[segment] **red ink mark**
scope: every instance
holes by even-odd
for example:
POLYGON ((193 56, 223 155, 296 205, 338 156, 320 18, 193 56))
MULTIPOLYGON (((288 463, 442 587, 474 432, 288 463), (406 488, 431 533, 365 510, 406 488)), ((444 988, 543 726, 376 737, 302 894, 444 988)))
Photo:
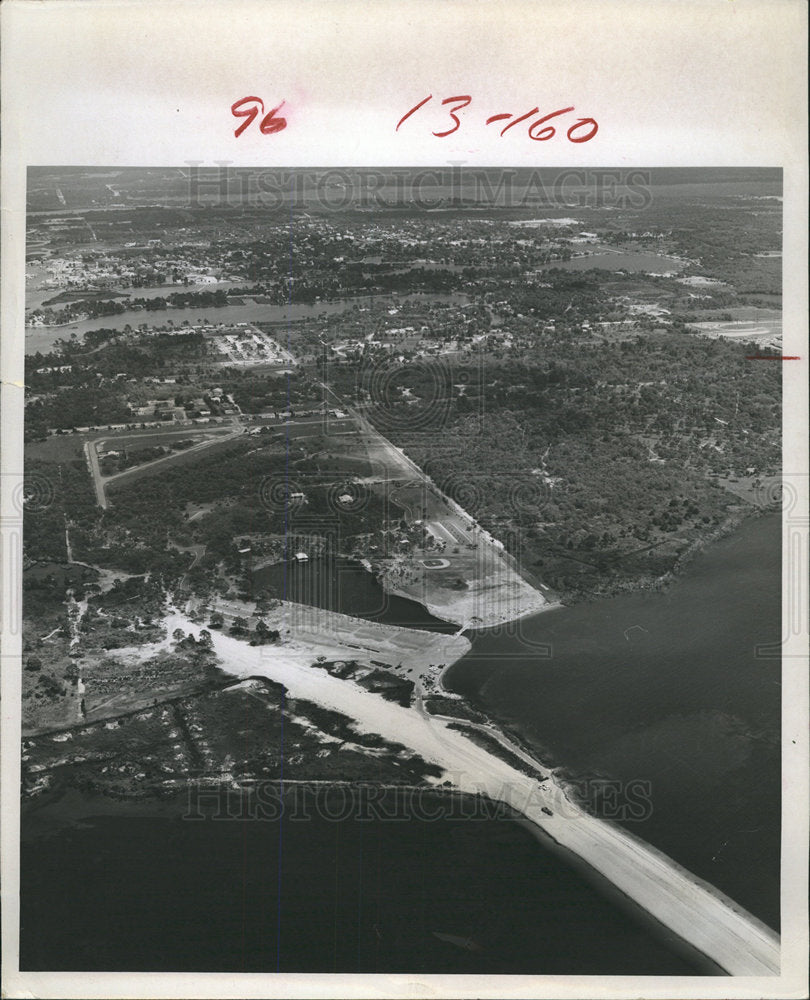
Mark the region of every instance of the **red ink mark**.
POLYGON ((459 95, 461 96, 451 97, 443 100, 441 104, 445 105, 454 102, 458 102, 448 112, 455 123, 452 128, 443 132, 433 132, 434 136, 443 138, 452 134, 459 128, 461 124, 456 112, 469 105, 472 99, 470 95, 459 95))
POLYGON ((574 143, 581 143, 589 141, 596 135, 599 127, 597 122, 592 118, 581 118, 567 130, 567 138, 574 143), (592 125, 590 133, 579 138, 574 138, 571 133, 589 123, 592 125))
POLYGON ((432 93, 418 103, 401 118, 396 127, 395 131, 398 131, 399 127, 413 114, 429 101, 432 99, 432 93))
POLYGON ((276 118, 276 114, 286 102, 282 101, 278 106, 273 109, 265 116, 260 124, 260 131, 264 134, 274 134, 286 128, 287 124, 286 118, 280 116, 276 118))
POLYGON ((238 138, 257 116, 259 112, 255 105, 257 104, 261 106, 261 112, 265 111, 263 102, 260 98, 253 96, 249 96, 236 101, 231 107, 231 113, 236 117, 245 117, 248 119, 235 130, 234 135, 238 138), (245 110, 241 110, 242 106, 248 102, 252 102, 254 106, 245 110))
MULTIPOLYGON (((237 101, 231 107, 231 113, 236 117, 244 117, 248 119, 234 131, 234 136, 238 138, 249 126, 255 119, 259 113, 259 107, 264 114, 264 103, 260 97, 248 96, 237 101), (243 108, 244 104, 251 104, 251 107, 243 108)), ((260 126, 260 131, 264 134, 274 134, 286 128, 287 120, 283 117, 276 117, 277 113, 286 102, 282 101, 278 106, 274 108, 263 117, 260 126)))
MULTIPOLYGON (((556 127, 547 123, 552 119, 574 111, 575 107, 571 106, 544 115, 532 123, 528 130, 529 137, 535 141, 546 141, 553 138, 557 133, 556 127)), ((462 125, 457 113, 471 104, 473 98, 469 95, 459 95, 442 100, 442 105, 452 105, 448 112, 454 123, 453 127, 432 133, 435 137, 444 138, 455 133, 462 125)), ((599 127, 595 119, 591 117, 577 119, 567 130, 565 134, 571 143, 581 143, 589 141, 597 134, 599 127)), ((515 118, 512 113, 500 113, 491 115, 485 119, 485 126, 514 118, 501 129, 500 136, 539 112, 539 108, 535 107, 528 112, 515 118)), ((403 123, 432 99, 432 93, 406 112, 396 125, 397 132, 403 123)))
POLYGON ((536 141, 546 141, 552 138, 556 133, 556 129, 551 125, 546 125, 537 135, 533 134, 534 130, 540 125, 542 125, 550 119, 574 110, 574 107, 568 107, 548 114, 540 118, 531 125, 529 129, 529 137, 536 141))
POLYGON ((757 360, 780 361, 802 360, 800 356, 767 355, 755 355, 753 356, 746 356, 746 360, 757 360))
POLYGON ((535 107, 532 110, 517 118, 512 122, 511 122, 502 129, 500 135, 503 136, 507 130, 520 123, 538 112, 539 108, 535 107))

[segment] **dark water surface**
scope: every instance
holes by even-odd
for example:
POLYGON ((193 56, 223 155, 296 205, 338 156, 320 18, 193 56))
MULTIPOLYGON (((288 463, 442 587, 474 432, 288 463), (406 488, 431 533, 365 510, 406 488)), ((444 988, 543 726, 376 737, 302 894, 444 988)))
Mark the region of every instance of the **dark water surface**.
MULTIPOLYGON (((306 823, 291 818, 196 822, 179 818, 181 810, 97 799, 79 809, 56 797, 27 809, 23 815, 21 964, 27 970, 390 972, 689 975, 706 971, 585 879, 582 874, 508 818, 462 818, 451 810, 396 808, 397 820, 356 809, 338 822, 315 807, 306 823), (438 939, 434 932, 472 939, 474 951, 438 939)), ((522 622, 518 635, 478 634, 471 652, 448 673, 448 682, 521 735, 543 759, 565 764, 567 776, 649 783, 648 809, 624 825, 724 891, 773 927, 779 927, 780 663, 755 652, 757 646, 780 638, 780 518, 756 518, 700 556, 667 592, 625 596, 540 615, 522 622)), ((360 615, 365 593, 371 613, 381 614, 373 578, 357 565, 331 567, 341 581, 336 609, 360 615)), ((314 562, 288 569, 288 596, 303 595, 317 574, 314 562)), ((403 624, 418 624, 408 607, 388 612, 403 624)), ((618 794, 619 809, 631 800, 618 794)))
POLYGON ((256 593, 269 585, 276 597, 387 624, 450 633, 456 632, 459 626, 434 617, 420 604, 406 598, 386 594, 374 575, 357 562, 352 560, 327 556, 304 563, 278 563, 256 571, 253 575, 253 583, 256 593))
MULTIPOLYGON (((478 634, 471 652, 447 673, 445 683, 523 737, 544 760, 565 765, 566 773, 583 780, 603 776, 629 783, 649 782, 649 805, 641 821, 624 815, 626 827, 716 886, 777 930, 779 926, 780 794, 781 772, 780 733, 781 687, 779 658, 758 655, 757 646, 779 643, 781 632, 781 521, 778 514, 747 520, 737 531, 700 554, 666 592, 628 595, 542 614, 520 623, 520 635, 478 634), (537 648, 548 643, 548 658, 537 648)), ((619 791, 617 819, 621 820, 622 795, 619 791)))
MULTIPOLYGON (((278 305, 254 302, 248 297, 242 305, 233 304, 217 307, 200 307, 174 308, 152 312, 133 309, 120 314, 84 320, 58 327, 25 327, 25 354, 51 351, 58 339, 69 340, 74 333, 80 342, 88 331, 100 329, 111 329, 123 331, 128 324, 134 329, 145 322, 152 327, 165 326, 170 319, 177 328, 187 321, 192 325, 202 320, 211 323, 235 324, 241 322, 272 322, 285 323, 342 313, 357 305, 363 307, 377 301, 390 301, 394 304, 410 301, 440 304, 466 304, 470 298, 462 293, 416 293, 397 295, 369 295, 309 304, 297 303, 278 305)), ((140 296, 140 290, 135 290, 135 297, 140 296)))
POLYGON ((470 818, 458 798, 423 792, 419 809, 401 793, 392 792, 363 820, 364 807, 346 810, 343 793, 310 791, 295 804, 287 795, 283 820, 184 820, 178 815, 143 815, 136 803, 115 815, 86 815, 52 835, 36 835, 44 817, 34 814, 23 819, 21 967, 27 970, 373 972, 693 975, 703 971, 599 893, 519 825, 507 818, 470 818), (471 941, 473 951, 435 937, 434 931, 471 941))

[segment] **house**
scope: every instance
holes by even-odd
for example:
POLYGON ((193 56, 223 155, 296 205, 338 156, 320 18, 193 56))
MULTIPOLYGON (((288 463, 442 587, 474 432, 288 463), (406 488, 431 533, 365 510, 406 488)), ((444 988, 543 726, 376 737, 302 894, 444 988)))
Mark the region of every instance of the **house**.
POLYGON ((297 562, 305 562, 309 560, 308 554, 304 552, 297 552, 294 557, 297 562))

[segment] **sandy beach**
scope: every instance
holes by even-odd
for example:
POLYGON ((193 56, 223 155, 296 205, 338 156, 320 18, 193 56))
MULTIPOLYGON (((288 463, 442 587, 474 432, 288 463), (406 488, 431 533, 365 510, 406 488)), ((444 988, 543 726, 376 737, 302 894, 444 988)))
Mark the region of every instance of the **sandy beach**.
MULTIPOLYGON (((668 857, 616 827, 590 816, 567 797, 564 789, 549 772, 539 769, 546 779, 541 784, 488 753, 446 722, 394 704, 310 665, 316 653, 306 647, 253 647, 226 634, 214 633, 212 642, 225 670, 239 677, 260 675, 285 686, 292 697, 308 700, 352 718, 358 731, 377 734, 402 744, 445 770, 446 776, 459 791, 483 794, 508 804, 541 832, 578 857, 655 920, 730 975, 765 976, 779 973, 780 947, 778 936, 736 904, 677 865, 668 857)), ((178 626, 197 635, 200 628, 178 613, 165 623, 170 632, 178 626)))
MULTIPOLYGON (((462 635, 428 631, 376 622, 290 601, 278 601, 276 606, 262 616, 264 621, 281 632, 281 644, 261 647, 267 655, 291 659, 306 666, 320 656, 327 660, 352 660, 370 666, 380 666, 415 682, 438 678, 440 673, 470 650, 471 642, 462 635)), ((234 600, 219 599, 212 606, 230 620, 239 615, 251 623, 256 620, 253 606, 234 600)), ((177 627, 183 628, 182 620, 170 627, 169 634, 177 627)))

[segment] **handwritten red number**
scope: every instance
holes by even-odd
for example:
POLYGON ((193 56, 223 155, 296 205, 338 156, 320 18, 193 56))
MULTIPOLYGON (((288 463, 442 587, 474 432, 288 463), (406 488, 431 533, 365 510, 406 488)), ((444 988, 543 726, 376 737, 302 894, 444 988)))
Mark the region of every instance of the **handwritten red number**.
POLYGON ((261 112, 265 111, 263 102, 260 98, 253 96, 248 96, 237 101, 231 107, 232 114, 236 117, 244 117, 248 119, 235 130, 234 134, 237 139, 252 122, 258 114, 258 110, 255 106, 256 104, 261 105, 261 112), (241 107, 249 102, 255 105, 245 110, 241 107))
POLYGON ((550 119, 574 110, 573 106, 550 113, 538 119, 530 126, 528 134, 530 138, 536 141, 546 141, 552 138, 556 134, 556 130, 552 125, 547 125, 534 135, 534 131, 538 126, 542 125, 550 119))
MULTIPOLYGON (((235 137, 239 137, 249 126, 259 114, 259 108, 264 115, 264 104, 261 98, 254 96, 248 96, 234 103, 231 107, 231 113, 236 117, 243 117, 247 119, 234 132, 235 137)), ((274 134, 286 128, 287 122, 285 118, 276 115, 285 102, 283 100, 280 105, 274 108, 263 117, 259 127, 262 134, 274 134)))
POLYGON ((578 121, 568 129, 567 136, 571 142, 578 143, 587 142, 595 136, 598 130, 598 123, 592 118, 577 119, 578 121), (572 135, 574 131, 588 124, 589 122, 592 126, 588 134, 577 138, 572 135))
MULTIPOLYGON (((554 125, 548 124, 550 120, 576 110, 571 106, 547 114, 537 119, 529 126, 528 135, 533 141, 548 141, 557 134, 557 129, 554 125)), ((443 106, 452 105, 447 111, 454 123, 452 128, 431 133, 436 137, 443 138, 451 135, 458 130, 461 123, 457 113, 469 105, 472 99, 470 95, 461 95, 453 97, 448 97, 441 102, 443 106)), ((599 127, 594 118, 578 118, 575 123, 568 128, 566 135, 570 142, 575 143, 587 142, 597 134, 599 127)), ((502 113, 490 115, 484 124, 488 125, 512 119, 500 131, 501 136, 511 129, 538 113, 539 108, 536 107, 516 118, 512 113, 502 113)), ((424 98, 403 115, 396 126, 395 132, 416 112, 433 99, 431 94, 424 98)), ((234 113, 247 114, 250 112, 237 112, 234 104, 234 113)), ((261 125, 264 132, 266 118, 261 125)), ((257 99, 245 98, 244 102, 257 99)), ((271 118, 277 109, 267 117, 271 118)))
POLYGON ((279 111, 285 102, 283 100, 280 105, 273 109, 265 116, 260 124, 260 131, 264 134, 273 134, 281 131, 287 127, 287 120, 283 117, 275 117, 277 112, 279 111))
POLYGON ((502 129, 500 135, 503 136, 508 130, 526 119, 532 115, 538 112, 539 108, 535 107, 529 112, 517 118, 502 129))
POLYGON ((407 119, 424 105, 432 99, 432 94, 427 97, 418 103, 412 108, 401 118, 396 127, 395 131, 398 131, 399 128, 407 119))
POLYGON ((452 102, 457 102, 454 107, 449 110, 450 115, 456 124, 450 129, 443 132, 434 132, 433 135, 437 137, 445 137, 454 133, 460 126, 460 120, 455 113, 470 104, 472 98, 468 95, 462 95, 448 98, 442 101, 443 106, 452 102))

